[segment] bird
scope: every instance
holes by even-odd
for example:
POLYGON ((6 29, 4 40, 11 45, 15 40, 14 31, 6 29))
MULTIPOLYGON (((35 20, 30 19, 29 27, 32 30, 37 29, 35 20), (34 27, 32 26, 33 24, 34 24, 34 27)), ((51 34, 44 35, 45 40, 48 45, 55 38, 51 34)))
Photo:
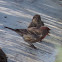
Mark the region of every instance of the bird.
POLYGON ((19 35, 23 37, 24 41, 28 43, 30 47, 37 49, 36 48, 36 47, 32 44, 40 41, 42 41, 42 38, 43 40, 46 36, 47 35, 49 34, 50 29, 48 27, 44 26, 43 26, 39 28, 35 27, 33 27, 26 29, 15 29, 8 27, 4 27, 14 31, 19 34, 19 35))
POLYGON ((32 27, 36 27, 41 28, 39 27, 44 26, 44 23, 41 19, 40 15, 39 14, 35 14, 37 15, 34 15, 32 21, 29 25, 28 28, 32 27))

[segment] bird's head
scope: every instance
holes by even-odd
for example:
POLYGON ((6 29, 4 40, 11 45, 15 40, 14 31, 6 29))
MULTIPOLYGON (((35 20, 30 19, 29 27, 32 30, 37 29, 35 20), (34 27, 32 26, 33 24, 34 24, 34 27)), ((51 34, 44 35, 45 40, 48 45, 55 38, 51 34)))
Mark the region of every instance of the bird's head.
POLYGON ((32 20, 32 22, 37 23, 41 21, 41 19, 40 15, 36 14, 36 16, 35 14, 32 20))

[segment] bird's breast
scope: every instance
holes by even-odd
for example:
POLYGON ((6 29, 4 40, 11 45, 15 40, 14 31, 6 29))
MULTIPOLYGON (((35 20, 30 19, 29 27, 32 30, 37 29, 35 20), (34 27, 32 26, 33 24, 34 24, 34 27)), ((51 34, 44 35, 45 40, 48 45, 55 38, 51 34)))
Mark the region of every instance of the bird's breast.
POLYGON ((28 35, 23 35, 24 40, 27 42, 34 43, 39 41, 36 39, 38 39, 35 35, 27 34, 28 35))

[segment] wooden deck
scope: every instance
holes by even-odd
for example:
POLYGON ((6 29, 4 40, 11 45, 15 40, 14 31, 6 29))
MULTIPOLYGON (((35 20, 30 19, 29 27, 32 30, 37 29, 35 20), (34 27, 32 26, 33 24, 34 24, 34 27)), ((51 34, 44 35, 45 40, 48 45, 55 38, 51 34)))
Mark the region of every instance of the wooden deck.
MULTIPOLYGON (((9 20, 14 21, 11 19, 11 17, 17 19, 18 19, 18 20, 13 23, 11 22, 10 21, 8 22, 8 19, 3 19, 7 21, 0 21, 1 22, 0 25, 0 46, 2 49, 6 54, 8 58, 8 62, 54 62, 56 57, 57 52, 56 45, 61 44, 62 42, 62 22, 59 18, 55 18, 47 15, 41 14, 43 13, 40 14, 40 13, 35 11, 35 13, 33 10, 31 11, 27 9, 25 9, 25 8, 21 6, 21 7, 15 4, 13 3, 15 2, 10 2, 7 7, 9 8, 10 6, 11 9, 15 7, 17 9, 13 10, 16 12, 17 10, 17 14, 19 12, 20 14, 20 10, 23 11, 28 14, 32 15, 38 13, 39 14, 41 15, 43 22, 44 20, 45 25, 49 27, 51 30, 50 36, 48 36, 41 42, 33 44, 38 48, 36 49, 34 49, 28 46, 28 44, 24 42, 23 38, 19 36, 19 35, 12 31, 7 29, 4 29, 3 26, 8 24, 9 26, 13 26, 14 28, 14 25, 17 29, 18 25, 16 24, 15 23, 17 22, 20 26, 20 22, 19 24, 18 21, 20 18, 20 20, 23 19, 22 21, 25 20, 24 17, 22 17, 16 14, 16 15, 20 17, 13 16, 9 16, 12 14, 11 11, 14 11, 9 9, 10 12, 7 13, 6 9, 3 9, 6 7, 4 5, 0 4, 2 8, 1 11, 2 9, 1 14, 4 10, 4 14, 3 13, 2 17, 6 15, 8 15, 8 16, 9 20), (9 25, 11 23, 13 24, 9 25)), ((2 2, 6 2, 4 4, 6 5, 8 1, 7 0, 5 1, 0 1, 0 2, 4 3, 2 2)), ((26 20, 32 20, 30 19, 26 18, 28 19, 26 20)), ((26 24, 23 24, 27 26, 27 22, 26 24)), ((26 21, 29 23, 31 22, 26 21)), ((36 8, 38 8, 37 6, 36 8)))

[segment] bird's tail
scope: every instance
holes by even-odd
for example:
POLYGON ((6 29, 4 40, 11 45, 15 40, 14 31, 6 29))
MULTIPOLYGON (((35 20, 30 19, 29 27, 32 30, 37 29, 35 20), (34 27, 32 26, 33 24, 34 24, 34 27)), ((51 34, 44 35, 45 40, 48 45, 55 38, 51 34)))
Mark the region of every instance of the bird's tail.
POLYGON ((25 29, 15 29, 8 27, 4 27, 6 28, 16 32, 17 33, 22 36, 24 35, 22 34, 26 34, 28 31, 25 29))
POLYGON ((7 28, 11 30, 15 31, 15 29, 8 27, 5 26, 4 28, 7 28))

